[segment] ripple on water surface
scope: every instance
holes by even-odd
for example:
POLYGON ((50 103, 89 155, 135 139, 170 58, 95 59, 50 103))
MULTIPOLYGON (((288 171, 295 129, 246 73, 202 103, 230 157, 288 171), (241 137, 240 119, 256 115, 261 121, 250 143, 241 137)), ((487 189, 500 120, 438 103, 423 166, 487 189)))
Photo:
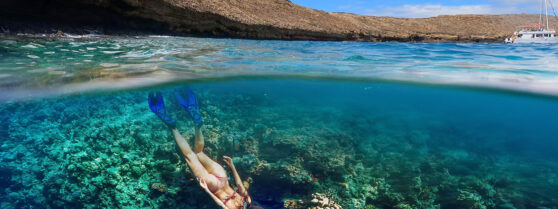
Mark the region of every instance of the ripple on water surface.
POLYGON ((481 86, 553 95, 558 95, 558 55, 551 52, 556 50, 556 45, 457 44, 362 43, 352 42, 263 41, 249 40, 194 38, 159 36, 133 37, 96 36, 92 37, 39 38, 29 37, 4 37, 0 44, 0 74, 6 75, 9 71, 10 76, 0 77, 0 86, 3 100, 74 92, 67 87, 79 87, 79 91, 107 88, 135 87, 180 80, 246 75, 285 75, 324 76, 338 78, 346 77, 362 79, 383 79, 455 85, 481 86), (97 86, 97 83, 118 82, 122 85, 97 86), (18 77, 17 84, 9 79, 14 76, 18 77), (52 67, 61 69, 56 71, 65 73, 53 73, 52 67))

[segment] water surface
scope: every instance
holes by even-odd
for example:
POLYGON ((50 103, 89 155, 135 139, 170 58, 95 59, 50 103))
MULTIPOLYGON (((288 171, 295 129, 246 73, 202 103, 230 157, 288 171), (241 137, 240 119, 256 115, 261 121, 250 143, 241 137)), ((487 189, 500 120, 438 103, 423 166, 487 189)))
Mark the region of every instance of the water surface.
POLYGON ((3 37, 0 43, 0 86, 3 100, 63 94, 110 88, 130 88, 169 82, 205 78, 217 78, 244 75, 290 75, 323 77, 369 79, 380 79, 442 84, 486 87, 558 96, 558 73, 556 45, 459 44, 450 43, 434 44, 334 42, 281 41, 267 41, 170 37, 160 36, 135 37, 85 36, 75 38, 3 37))
POLYGON ((146 99, 149 92, 162 92, 169 111, 178 121, 178 128, 187 139, 193 140, 193 124, 171 94, 191 87, 199 96, 204 117, 207 154, 220 162, 222 155, 234 157, 242 178, 250 180, 250 192, 254 200, 268 208, 284 208, 299 200, 309 200, 314 193, 323 193, 345 208, 558 208, 558 149, 558 105, 554 46, 548 45, 367 43, 262 41, 163 37, 104 37, 60 38, 4 37, 0 42, 0 169, 0 208, 218 208, 197 184, 175 144, 170 132, 149 109, 146 99))

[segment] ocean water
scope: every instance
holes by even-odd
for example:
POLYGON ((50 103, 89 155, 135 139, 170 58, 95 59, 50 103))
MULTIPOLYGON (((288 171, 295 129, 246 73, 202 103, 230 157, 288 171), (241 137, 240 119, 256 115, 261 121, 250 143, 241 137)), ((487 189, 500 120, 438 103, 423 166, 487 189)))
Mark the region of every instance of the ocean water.
POLYGON ((556 45, 366 43, 344 42, 296 42, 164 37, 116 37, 100 36, 55 38, 22 36, 0 38, 0 208, 219 208, 199 187, 167 128, 149 109, 146 96, 151 92, 161 92, 180 132, 189 140, 193 140, 193 123, 177 104, 171 93, 190 88, 199 96, 203 115, 207 154, 221 163, 223 154, 233 157, 242 178, 250 182, 249 191, 253 199, 266 208, 308 208, 313 194, 322 194, 344 208, 558 208, 558 75, 556 45))

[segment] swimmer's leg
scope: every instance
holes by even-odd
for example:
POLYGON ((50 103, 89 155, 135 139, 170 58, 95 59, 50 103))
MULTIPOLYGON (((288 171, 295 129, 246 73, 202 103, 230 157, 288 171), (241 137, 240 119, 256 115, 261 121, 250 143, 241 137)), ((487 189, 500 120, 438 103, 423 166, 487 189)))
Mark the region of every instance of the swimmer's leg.
POLYGON ((171 129, 171 130, 177 144, 181 150, 183 154, 183 155, 187 157, 188 155, 193 154, 195 155, 188 143, 179 132, 176 128, 175 128, 171 129))
POLYGON ((194 149, 195 153, 199 153, 203 152, 204 146, 204 138, 201 130, 201 126, 196 126, 195 129, 195 136, 194 149))
POLYGON ((226 171, 224 169, 221 165, 214 161, 210 158, 203 152, 204 146, 204 139, 203 135, 201 131, 201 127, 196 126, 195 129, 195 145, 194 149, 196 154, 197 154, 199 160, 208 172, 219 177, 227 177, 226 171))
POLYGON ((216 188, 220 186, 219 181, 215 176, 210 174, 200 161, 195 153, 191 149, 187 141, 181 135, 175 127, 172 132, 177 143, 186 159, 187 163, 194 174, 197 178, 204 178, 209 187, 212 191, 216 188))
POLYGON ((214 161, 205 154, 206 153, 201 152, 196 154, 198 159, 208 172, 216 176, 226 178, 227 176, 227 174, 223 167, 221 165, 214 161))

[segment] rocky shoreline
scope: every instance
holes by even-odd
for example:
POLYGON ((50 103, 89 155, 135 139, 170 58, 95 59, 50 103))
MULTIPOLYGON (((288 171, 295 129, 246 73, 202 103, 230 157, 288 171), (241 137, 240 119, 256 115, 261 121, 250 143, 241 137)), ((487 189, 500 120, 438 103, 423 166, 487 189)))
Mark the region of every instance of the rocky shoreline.
MULTIPOLYGON (((151 1, 129 0, 104 0, 100 1, 86 0, 43 0, 39 1, 21 0, 8 0, 0 2, 0 20, 1 32, 6 34, 29 33, 56 33, 60 31, 76 34, 98 33, 107 34, 163 34, 187 36, 245 38, 250 39, 291 40, 358 41, 382 42, 387 41, 416 42, 500 42, 514 31, 517 25, 533 23, 538 21, 538 15, 470 15, 442 16, 430 18, 400 18, 365 16, 346 13, 332 13, 303 7, 286 0, 235 1, 197 0, 155 0, 151 1)), ((552 20, 551 25, 558 25, 557 20, 552 20)))

